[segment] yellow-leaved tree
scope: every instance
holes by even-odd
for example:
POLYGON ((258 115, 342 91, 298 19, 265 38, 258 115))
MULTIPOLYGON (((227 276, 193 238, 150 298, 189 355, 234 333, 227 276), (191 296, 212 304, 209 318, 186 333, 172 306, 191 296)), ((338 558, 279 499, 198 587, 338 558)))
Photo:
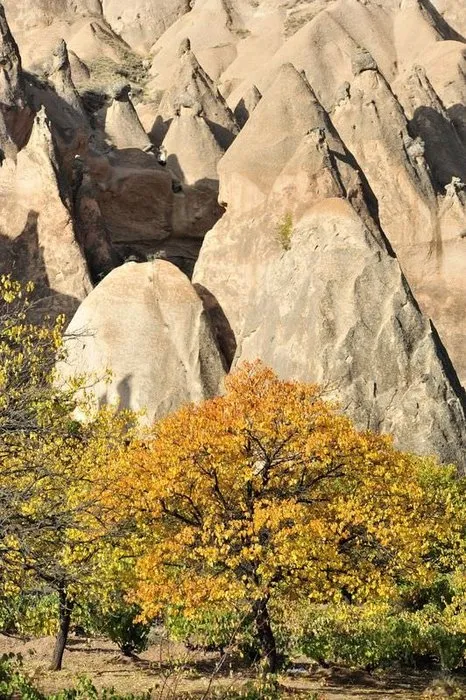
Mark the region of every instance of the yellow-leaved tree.
POLYGON ((131 434, 129 429, 134 416, 103 408, 82 424, 72 417, 76 407, 86 410, 83 377, 66 384, 59 381, 55 369, 57 359, 63 359, 63 319, 43 324, 31 321, 29 297, 31 286, 26 289, 9 277, 1 277, 0 284, 0 594, 4 597, 32 590, 49 590, 58 595, 58 635, 52 663, 53 670, 60 670, 74 605, 79 602, 97 600, 102 608, 126 573, 126 555, 131 538, 131 524, 104 504, 114 476, 112 461, 125 450, 131 434))
POLYGON ((397 452, 389 437, 359 431, 325 399, 317 386, 282 380, 260 363, 246 364, 227 379, 225 395, 198 405, 185 406, 156 425, 151 438, 133 444, 115 480, 114 496, 138 521, 142 553, 137 564, 137 586, 134 596, 149 619, 170 605, 192 617, 213 609, 242 611, 253 619, 265 667, 269 672, 277 669, 277 650, 270 614, 270 601, 303 598, 321 603, 348 600, 354 604, 393 595, 400 580, 429 581, 435 557, 434 541, 442 542, 458 529, 453 518, 458 494, 453 468, 439 466, 434 460, 397 452))

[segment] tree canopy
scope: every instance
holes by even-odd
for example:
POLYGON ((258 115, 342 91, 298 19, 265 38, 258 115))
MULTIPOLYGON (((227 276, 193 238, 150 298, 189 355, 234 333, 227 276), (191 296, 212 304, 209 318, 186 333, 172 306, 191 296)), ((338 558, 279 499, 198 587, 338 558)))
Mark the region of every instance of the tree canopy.
POLYGON ((114 496, 133 513, 142 534, 142 555, 138 560, 135 598, 148 618, 155 616, 167 605, 176 606, 191 616, 211 607, 236 608, 254 616, 264 658, 270 670, 276 667, 276 649, 267 607, 273 597, 294 598, 301 596, 319 602, 346 600, 356 602, 393 595, 401 579, 428 581, 432 571, 433 543, 450 539, 455 528, 454 511, 459 498, 453 468, 438 465, 434 460, 406 454, 396 450, 390 437, 359 431, 325 398, 317 386, 282 380, 260 363, 246 364, 227 379, 225 395, 198 405, 188 405, 158 423, 149 439, 135 443, 125 456, 126 468, 119 470, 114 496))
POLYGON ((28 295, 32 287, 25 288, 7 276, 0 279, 0 457, 0 596, 10 596, 20 591, 51 590, 59 595, 60 636, 53 665, 60 667, 74 602, 96 599, 103 605, 106 597, 110 600, 112 590, 124 567, 123 556, 129 536, 122 516, 116 519, 105 502, 105 494, 111 487, 109 468, 113 455, 125 449, 133 416, 110 408, 102 409, 82 423, 74 419, 73 410, 86 408, 82 379, 77 377, 70 383, 60 382, 55 370, 56 360, 63 357, 63 318, 43 324, 31 322, 28 295))

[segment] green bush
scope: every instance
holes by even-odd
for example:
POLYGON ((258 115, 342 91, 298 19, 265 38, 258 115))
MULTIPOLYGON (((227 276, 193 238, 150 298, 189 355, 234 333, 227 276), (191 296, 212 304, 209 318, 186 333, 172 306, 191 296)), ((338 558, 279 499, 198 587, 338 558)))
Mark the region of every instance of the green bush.
POLYGON ((463 665, 466 649, 466 635, 452 628, 439 610, 433 606, 425 606, 422 610, 414 611, 386 607, 369 609, 357 606, 341 605, 316 608, 308 614, 299 645, 300 651, 313 659, 320 661, 344 663, 354 667, 362 667, 370 669, 398 666, 415 666, 426 664, 438 664, 444 669, 451 670, 463 665))
POLYGON ((189 647, 215 651, 216 650, 222 651, 236 642, 240 633, 244 633, 244 627, 248 627, 247 621, 242 621, 240 615, 219 610, 215 611, 202 611, 195 617, 188 617, 184 615, 182 610, 172 608, 165 613, 164 624, 172 639, 183 642, 189 647))
POLYGON ((129 656, 139 653, 147 649, 150 629, 150 624, 140 622, 136 621, 140 611, 139 606, 126 604, 123 601, 118 604, 110 611, 100 615, 97 623, 99 631, 116 644, 124 655, 129 656))
MULTIPOLYGON (((200 611, 195 617, 186 617, 182 611, 173 608, 166 612, 164 619, 164 624, 172 639, 186 644, 189 648, 223 652, 228 649, 236 651, 242 659, 250 665, 256 664, 260 657, 260 647, 256 635, 254 621, 251 616, 240 612, 223 611, 219 610, 200 611)), ((281 606, 277 605, 273 612, 273 626, 279 654, 283 665, 292 645, 290 632, 285 623, 286 617, 281 606)))
MULTIPOLYGON (((51 593, 44 590, 7 597, 0 597, 0 633, 17 634, 24 636, 40 637, 54 635, 57 631, 58 609, 58 598, 56 593, 51 593)), ((76 604, 73 611, 72 629, 79 629, 88 636, 92 636, 99 631, 96 625, 96 616, 94 608, 90 606, 76 604)))

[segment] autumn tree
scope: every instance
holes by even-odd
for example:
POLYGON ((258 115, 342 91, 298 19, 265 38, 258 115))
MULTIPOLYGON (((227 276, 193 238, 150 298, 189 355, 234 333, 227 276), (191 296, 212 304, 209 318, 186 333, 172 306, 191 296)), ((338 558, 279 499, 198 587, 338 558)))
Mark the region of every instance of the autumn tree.
POLYGON ((257 363, 244 365, 227 380, 225 395, 198 405, 187 405, 157 424, 150 439, 132 446, 122 480, 116 479, 115 495, 138 521, 143 551, 137 565, 138 582, 134 597, 148 617, 156 616, 166 606, 174 606, 190 617, 214 608, 241 610, 253 617, 265 668, 273 672, 277 667, 277 648, 270 616, 270 603, 303 597, 315 602, 350 601, 355 604, 379 597, 391 597, 402 577, 428 581, 432 564, 432 540, 445 538, 453 525, 453 469, 395 450, 391 438, 360 431, 330 403, 324 400, 319 387, 280 379, 269 369, 257 363))
POLYGON ((116 520, 104 504, 106 492, 111 488, 109 466, 113 455, 124 449, 130 435, 128 431, 133 416, 104 408, 82 423, 74 419, 73 410, 86 411, 83 377, 66 384, 60 381, 55 370, 57 359, 63 359, 63 319, 41 324, 31 321, 28 293, 33 287, 24 288, 6 276, 0 281, 0 591, 5 597, 20 591, 48 589, 56 592, 59 602, 58 634, 52 665, 53 670, 60 670, 74 604, 95 597, 103 607, 125 566, 123 562, 124 547, 130 537, 122 519, 116 520))

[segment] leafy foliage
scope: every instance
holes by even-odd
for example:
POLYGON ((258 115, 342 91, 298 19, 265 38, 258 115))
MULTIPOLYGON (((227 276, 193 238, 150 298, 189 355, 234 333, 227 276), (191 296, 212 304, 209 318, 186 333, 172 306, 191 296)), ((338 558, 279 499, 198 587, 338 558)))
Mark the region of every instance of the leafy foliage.
MULTIPOLYGON (((395 450, 389 437, 360 432, 325 399, 317 386, 281 381, 261 363, 246 364, 227 380, 226 394, 198 406, 186 406, 157 424, 147 437, 135 437, 133 415, 106 408, 89 414, 83 377, 63 386, 55 372, 56 361, 63 358, 63 319, 38 325, 31 320, 28 291, 7 276, 0 279, 0 625, 5 629, 34 633, 59 631, 62 652, 73 611, 98 611, 99 620, 85 623, 101 629, 129 655, 146 648, 149 621, 163 614, 172 635, 192 645, 222 649, 234 643, 250 661, 261 655, 267 670, 276 671, 279 653, 304 652, 315 658, 373 667, 431 658, 449 669, 463 663, 466 641, 466 481, 456 477, 454 468, 395 450), (77 409, 86 420, 76 420, 77 409)), ((15 684, 28 683, 14 671, 15 684)))
POLYGON ((389 668, 395 666, 411 666, 428 665, 432 663, 440 664, 443 669, 452 670, 462 665, 466 648, 465 634, 451 628, 443 616, 428 608, 415 612, 390 608, 388 605, 374 606, 355 606, 342 605, 314 609, 308 617, 300 647, 302 652, 311 658, 321 661, 347 664, 353 667, 374 668, 389 668))
POLYGON ((38 637, 52 635, 57 632, 58 616, 58 598, 56 594, 47 593, 45 589, 0 598, 0 632, 8 634, 30 635, 38 637))
POLYGON ((147 649, 150 630, 150 624, 137 621, 137 618, 140 613, 140 608, 135 605, 128 604, 120 598, 118 603, 113 602, 108 610, 99 616, 98 615, 100 632, 106 635, 111 641, 115 642, 124 655, 129 656, 139 653, 147 649))
POLYGON ((227 380, 227 394, 198 406, 186 406, 156 425, 151 439, 135 445, 125 457, 129 461, 115 492, 133 513, 142 534, 143 551, 137 563, 138 582, 135 597, 147 617, 154 617, 167 606, 177 606, 189 617, 218 607, 253 614, 264 658, 276 655, 268 608, 269 601, 302 598, 318 603, 350 601, 354 604, 396 596, 398 582, 404 578, 426 583, 432 578, 432 558, 443 556, 435 544, 449 539, 456 558, 464 555, 464 541, 458 536, 465 526, 455 517, 465 483, 455 481, 453 468, 441 467, 433 461, 398 452, 388 437, 358 431, 323 398, 316 386, 280 381, 272 371, 259 364, 245 365, 227 380))
POLYGON ((72 415, 77 408, 86 416, 87 407, 82 377, 65 385, 59 381, 55 369, 57 359, 63 359, 62 319, 51 325, 35 324, 29 320, 29 302, 21 286, 6 276, 0 279, 0 298, 3 302, 0 318, 0 453, 2 463, 0 475, 0 595, 10 599, 22 592, 58 592, 60 600, 60 616, 69 618, 74 602, 79 599, 89 600, 95 597, 102 605, 125 567, 122 563, 131 534, 120 519, 116 520, 104 505, 105 495, 112 487, 109 466, 111 457, 124 450, 130 435, 132 415, 107 408, 79 423, 72 415))

